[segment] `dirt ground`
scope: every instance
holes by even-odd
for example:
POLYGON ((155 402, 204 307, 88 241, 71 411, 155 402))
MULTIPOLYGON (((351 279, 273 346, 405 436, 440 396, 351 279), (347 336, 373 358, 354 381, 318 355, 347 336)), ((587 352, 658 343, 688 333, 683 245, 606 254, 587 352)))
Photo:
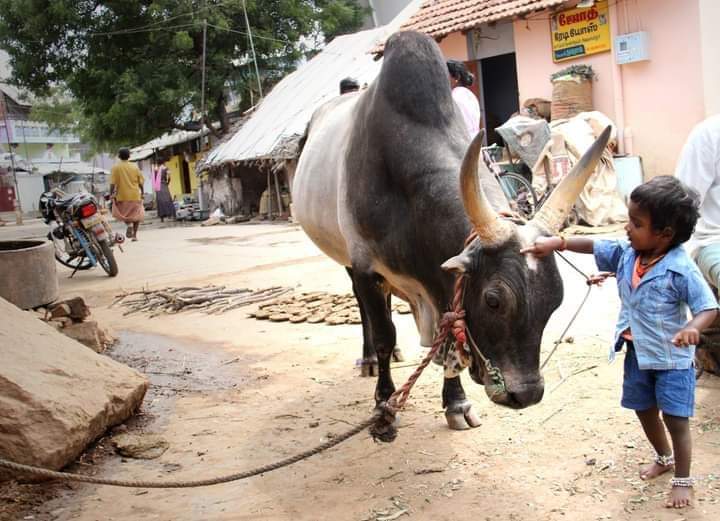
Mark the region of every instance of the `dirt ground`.
MULTIPOLYGON (((691 423, 694 442, 693 472, 699 479, 693 508, 679 512, 662 508, 669 483, 666 476, 648 484, 638 479, 638 465, 650 461, 652 453, 633 414, 619 406, 623 365, 607 363, 607 353, 618 305, 613 281, 593 292, 569 334, 573 343, 562 344, 545 370, 546 392, 541 404, 518 412, 491 404, 480 387, 464 378, 467 391, 484 423, 477 429, 458 432, 447 429, 440 404, 441 370, 430 366, 413 391, 393 444, 376 444, 365 432, 329 451, 279 471, 235 483, 187 490, 140 490, 78 484, 6 485, 0 488, 0 512, 15 511, 8 519, 63 520, 387 520, 399 519, 474 520, 646 519, 671 521, 720 518, 720 379, 706 375, 699 379, 696 416, 691 423)), ((98 269, 69 278, 60 271, 62 294, 86 297, 99 323, 111 327, 121 340, 107 354, 147 373, 152 385, 139 416, 117 430, 159 434, 169 442, 169 449, 157 460, 122 459, 110 449, 112 432, 98 442, 71 470, 108 477, 142 479, 197 479, 253 468, 300 452, 348 429, 371 414, 374 379, 361 378, 355 365, 361 350, 361 326, 262 322, 246 317, 250 307, 210 316, 193 311, 150 319, 145 315, 123 316, 123 308, 110 306, 115 295, 124 290, 204 283, 256 288, 287 284, 301 291, 348 292, 350 283, 343 270, 321 254, 296 226, 263 224, 205 227, 143 227, 138 243, 129 243, 118 257, 120 276, 110 280, 98 269)), ((583 279, 561 263, 566 290, 563 306, 554 314, 544 334, 543 349, 546 355, 585 294, 583 279)), ((396 316, 399 343, 407 359, 392 371, 400 386, 424 353, 410 315, 396 316)), ((573 256, 582 268, 592 272, 592 259, 573 256)))

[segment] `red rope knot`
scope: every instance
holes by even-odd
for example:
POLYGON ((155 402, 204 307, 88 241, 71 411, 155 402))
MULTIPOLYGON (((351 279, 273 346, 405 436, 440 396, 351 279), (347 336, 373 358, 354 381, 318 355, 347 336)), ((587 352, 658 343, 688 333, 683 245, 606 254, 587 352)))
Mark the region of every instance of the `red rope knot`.
POLYGON ((452 333, 456 340, 462 344, 466 344, 466 323, 464 319, 465 315, 465 310, 459 310, 457 311, 451 311, 444 314, 441 320, 440 325, 443 330, 448 330, 452 333))

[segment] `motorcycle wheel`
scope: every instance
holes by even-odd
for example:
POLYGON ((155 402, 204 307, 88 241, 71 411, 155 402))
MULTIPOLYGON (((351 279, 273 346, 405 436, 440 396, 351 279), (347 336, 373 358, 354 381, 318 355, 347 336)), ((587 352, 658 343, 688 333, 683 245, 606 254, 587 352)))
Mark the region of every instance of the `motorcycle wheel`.
POLYGON ((57 262, 71 269, 80 271, 87 270, 93 267, 91 261, 84 255, 70 255, 65 249, 65 244, 63 240, 55 238, 50 232, 47 237, 54 244, 54 255, 57 262))
POLYGON ((98 262, 107 274, 111 277, 115 277, 118 273, 118 266, 111 247, 109 241, 105 240, 101 241, 95 241, 96 245, 100 247, 96 249, 96 255, 98 262))

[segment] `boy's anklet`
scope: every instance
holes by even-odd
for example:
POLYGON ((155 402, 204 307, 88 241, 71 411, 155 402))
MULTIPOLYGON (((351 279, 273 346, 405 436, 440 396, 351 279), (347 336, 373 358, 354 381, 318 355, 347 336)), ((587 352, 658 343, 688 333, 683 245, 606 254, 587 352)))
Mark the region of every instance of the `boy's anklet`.
POLYGON ((670 481, 671 487, 679 487, 690 488, 694 487, 695 479, 691 477, 684 477, 680 478, 676 477, 672 477, 670 481))
POLYGON ((675 462, 673 454, 672 453, 668 455, 666 455, 656 454, 655 462, 659 465, 662 466, 669 466, 674 464, 675 462))

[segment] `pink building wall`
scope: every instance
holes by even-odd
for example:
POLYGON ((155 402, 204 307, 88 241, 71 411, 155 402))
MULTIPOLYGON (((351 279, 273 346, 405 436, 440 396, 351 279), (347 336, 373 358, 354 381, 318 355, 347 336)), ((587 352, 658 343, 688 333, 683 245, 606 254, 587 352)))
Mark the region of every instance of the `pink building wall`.
POLYGON ((544 97, 551 100, 552 88, 549 77, 553 72, 574 64, 590 64, 598 75, 593 85, 593 100, 595 108, 605 113, 617 123, 624 118, 624 128, 632 138, 624 140, 630 152, 642 157, 646 177, 672 174, 681 148, 691 128, 704 118, 703 74, 701 57, 699 7, 698 0, 679 1, 675 0, 612 0, 610 4, 610 20, 612 35, 643 30, 648 32, 650 57, 648 61, 616 66, 612 51, 555 64, 552 59, 549 19, 549 12, 533 15, 532 19, 514 21, 514 33, 517 61, 520 102, 530 97, 544 97))
POLYGON ((461 61, 467 61, 468 59, 467 39, 465 35, 459 32, 455 32, 450 34, 439 42, 439 45, 442 52, 446 59, 453 59, 461 61))

